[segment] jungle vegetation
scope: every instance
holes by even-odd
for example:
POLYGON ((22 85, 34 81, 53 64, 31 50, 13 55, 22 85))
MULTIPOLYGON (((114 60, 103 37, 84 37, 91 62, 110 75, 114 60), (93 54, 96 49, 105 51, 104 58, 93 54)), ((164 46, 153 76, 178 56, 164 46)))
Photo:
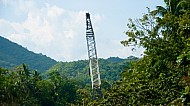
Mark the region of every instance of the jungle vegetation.
POLYGON ((121 76, 119 79, 113 79, 109 82, 105 80, 102 85, 103 98, 93 99, 91 97, 90 87, 86 86, 87 80, 81 81, 86 78, 83 74, 80 81, 75 79, 80 79, 79 75, 84 73, 88 74, 89 73, 82 70, 89 70, 86 66, 89 61, 79 61, 80 64, 72 63, 63 63, 61 62, 49 69, 45 75, 41 75, 36 71, 29 70, 25 64, 9 70, 0 67, 0 105, 40 105, 44 106, 48 105, 53 106, 65 105, 88 106, 125 106, 129 105, 134 106, 144 106, 142 105, 151 106, 159 105, 178 106, 186 106, 190 105, 190 80, 189 76, 190 72, 190 0, 164 0, 166 6, 157 6, 157 10, 151 10, 147 7, 147 13, 143 15, 141 19, 129 19, 125 33, 128 36, 126 40, 121 41, 121 44, 125 46, 142 47, 145 49, 143 57, 130 63, 129 67, 124 68, 119 66, 129 64, 125 61, 121 60, 115 68, 110 69, 107 67, 116 65, 113 60, 110 62, 105 63, 105 61, 100 59, 105 65, 99 66, 104 70, 109 70, 114 73, 109 74, 109 71, 102 71, 104 77, 110 80, 109 76, 115 76, 114 71, 118 70, 118 66, 123 71, 118 71, 121 76))

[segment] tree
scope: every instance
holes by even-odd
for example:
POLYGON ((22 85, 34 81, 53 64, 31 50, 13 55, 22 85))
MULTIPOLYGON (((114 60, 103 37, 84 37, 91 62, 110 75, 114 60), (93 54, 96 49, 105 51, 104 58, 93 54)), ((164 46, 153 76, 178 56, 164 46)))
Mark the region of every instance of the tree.
POLYGON ((189 39, 190 25, 190 20, 189 6, 188 1, 184 0, 180 0, 176 1, 172 0, 165 0, 166 5, 167 5, 166 9, 160 6, 157 11, 150 11, 148 8, 148 13, 143 16, 143 18, 134 20, 130 19, 130 23, 128 25, 128 29, 125 34, 128 35, 128 39, 121 42, 124 46, 142 46, 145 50, 144 57, 137 62, 132 65, 130 69, 123 72, 123 76, 122 80, 115 84, 111 90, 111 92, 107 92, 103 104, 114 105, 122 105, 126 104, 131 105, 166 105, 177 98, 179 98, 183 91, 185 87, 178 85, 180 79, 184 77, 184 73, 189 72, 190 64, 189 57, 190 45, 189 39), (161 15, 156 14, 160 13, 161 15))
POLYGON ((42 79, 38 72, 36 70, 34 71, 30 70, 25 64, 23 64, 19 66, 12 69, 14 70, 8 70, 1 68, 0 69, 0 85, 1 83, 0 90, 0 105, 24 105, 31 106, 35 105, 36 106, 40 105, 41 106, 45 106, 50 105, 48 106, 61 105, 72 105, 77 104, 78 100, 81 100, 78 90, 79 88, 79 84, 76 80, 69 79, 63 76, 58 72, 54 71, 50 73, 49 74, 45 79, 42 79))
POLYGON ((3 81, 2 82, 0 92, 1 96, 0 104, 5 105, 36 105, 38 104, 38 100, 35 98, 36 88, 36 82, 41 79, 40 78, 39 73, 38 75, 36 71, 33 71, 29 70, 27 66, 24 64, 22 65, 17 67, 12 70, 8 70, 4 69, 1 68, 1 77, 3 81))
POLYGON ((190 9, 189 5, 190 1, 188 0, 164 0, 165 4, 166 2, 166 7, 160 6, 156 6, 157 9, 153 11, 150 11, 155 15, 159 15, 163 17, 166 13, 170 12, 172 14, 176 16, 178 16, 182 14, 187 10, 190 9))
MULTIPOLYGON (((79 88, 79 82, 78 82, 74 80, 66 78, 68 77, 63 76, 57 71, 53 71, 49 73, 48 77, 47 82, 52 84, 53 88, 51 87, 52 89, 50 90, 52 95, 51 96, 53 100, 51 100, 55 103, 52 105, 69 105, 77 103, 77 101, 79 98, 80 100, 79 95, 77 91, 79 88)), ((41 96, 43 96, 42 94, 41 96)))

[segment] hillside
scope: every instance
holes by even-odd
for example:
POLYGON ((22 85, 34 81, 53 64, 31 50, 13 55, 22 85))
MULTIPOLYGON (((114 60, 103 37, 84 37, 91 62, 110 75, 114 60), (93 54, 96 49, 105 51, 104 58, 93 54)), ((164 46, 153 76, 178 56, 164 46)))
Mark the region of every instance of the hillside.
MULTIPOLYGON (((52 67, 47 71, 47 74, 54 71, 58 71, 59 72, 64 76, 68 78, 76 79, 76 80, 84 82, 86 85, 86 83, 90 83, 89 68, 88 64, 89 64, 87 60, 78 60, 80 61, 68 62, 59 62, 52 67)), ((120 75, 125 68, 129 68, 130 62, 137 60, 138 58, 123 59, 116 57, 111 57, 107 59, 99 59, 99 67, 101 75, 101 79, 110 83, 112 83, 112 82, 120 79, 121 78, 120 75)))
POLYGON ((23 47, 15 43, 10 41, 7 39, 0 36, 0 66, 2 67, 9 68, 23 64, 23 63, 28 65, 31 69, 36 69, 40 72, 43 72, 49 69, 52 65, 56 64, 56 61, 46 56, 47 55, 37 54, 35 53, 30 51, 23 47))

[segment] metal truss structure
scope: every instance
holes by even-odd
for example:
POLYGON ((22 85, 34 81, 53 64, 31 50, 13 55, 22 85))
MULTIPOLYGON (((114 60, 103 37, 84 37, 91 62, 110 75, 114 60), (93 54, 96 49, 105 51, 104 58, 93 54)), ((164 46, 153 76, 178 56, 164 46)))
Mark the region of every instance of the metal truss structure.
POLYGON ((89 61, 90 73, 92 89, 99 90, 100 92, 101 87, 100 89, 101 84, 100 73, 99 71, 98 60, 96 46, 95 38, 94 33, 92 26, 91 20, 90 18, 90 14, 88 13, 86 13, 86 36, 88 51, 89 61))

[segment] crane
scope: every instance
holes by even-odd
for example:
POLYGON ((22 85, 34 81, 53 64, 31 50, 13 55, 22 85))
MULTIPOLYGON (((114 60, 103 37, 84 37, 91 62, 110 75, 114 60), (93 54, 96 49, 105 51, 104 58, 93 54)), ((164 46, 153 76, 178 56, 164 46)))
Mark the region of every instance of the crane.
POLYGON ((101 89, 101 82, 99 68, 98 64, 98 60, 96 46, 95 38, 94 33, 92 26, 91 20, 90 18, 90 14, 88 13, 86 13, 86 34, 87 46, 88 50, 89 64, 89 68, 91 80, 91 82, 93 94, 92 93, 93 98, 96 98, 97 96, 100 97, 102 96, 101 89))

